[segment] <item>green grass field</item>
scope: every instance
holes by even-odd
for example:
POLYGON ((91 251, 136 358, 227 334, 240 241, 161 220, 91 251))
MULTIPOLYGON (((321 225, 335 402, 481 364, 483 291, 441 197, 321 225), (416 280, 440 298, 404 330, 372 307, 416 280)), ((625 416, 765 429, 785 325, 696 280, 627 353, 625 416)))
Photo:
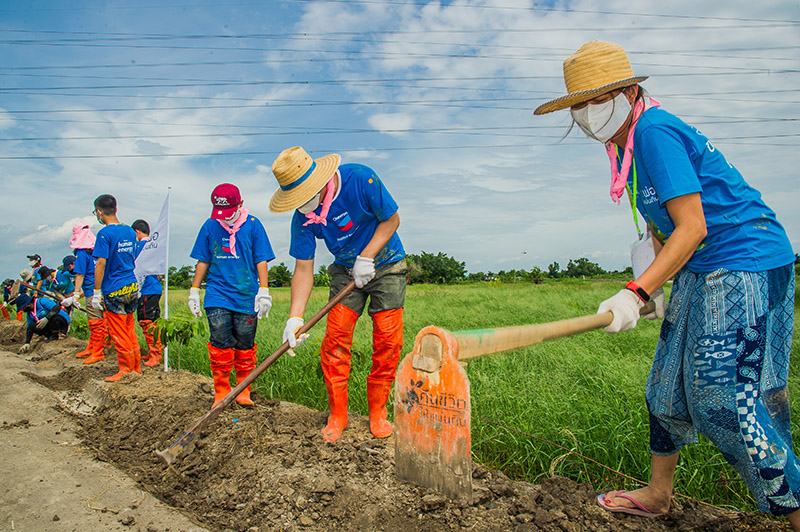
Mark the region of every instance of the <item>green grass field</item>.
MULTIPOLYGON (((501 469, 514 478, 536 481, 553 473, 593 484, 597 489, 631 487, 637 485, 583 459, 529 435, 562 445, 623 473, 642 480, 649 479, 648 417, 644 401, 644 389, 659 332, 660 321, 641 320, 635 330, 615 335, 594 331, 476 360, 466 366, 471 385, 473 454, 476 461, 501 469)), ((540 284, 500 284, 488 283, 448 286, 409 285, 406 300, 403 356, 411 351, 416 334, 423 326, 436 325, 453 331, 553 321, 594 313, 598 303, 620 289, 620 282, 578 281, 540 284)), ((701 437, 699 443, 682 450, 675 491, 718 505, 751 510, 756 508, 745 486, 711 443, 701 437)), ((327 398, 319 363, 319 348, 324 328, 323 321, 312 330, 310 339, 297 350, 297 357, 283 356, 258 379, 253 387, 264 396, 303 404, 319 410, 327 410, 327 398)), ((359 320, 354 338, 349 410, 366 415, 366 379, 371 363, 371 322, 366 315, 359 320)), ((273 307, 269 318, 261 321, 257 332, 260 361, 280 346, 282 330, 288 316, 289 288, 272 289, 273 307)), ((210 375, 205 337, 197 336, 179 350, 177 345, 170 346, 170 366, 179 368, 210 375)), ((171 315, 188 316, 185 290, 170 291, 171 315)), ((327 289, 315 289, 308 307, 307 318, 327 302, 327 289)), ((800 393, 800 383, 795 363, 790 376, 790 394, 796 399, 800 393)), ((797 338, 791 347, 794 360, 800 356, 797 338)), ((792 403, 794 421, 800 415, 796 401, 792 403)), ((793 424, 795 439, 800 435, 798 424, 793 424)))

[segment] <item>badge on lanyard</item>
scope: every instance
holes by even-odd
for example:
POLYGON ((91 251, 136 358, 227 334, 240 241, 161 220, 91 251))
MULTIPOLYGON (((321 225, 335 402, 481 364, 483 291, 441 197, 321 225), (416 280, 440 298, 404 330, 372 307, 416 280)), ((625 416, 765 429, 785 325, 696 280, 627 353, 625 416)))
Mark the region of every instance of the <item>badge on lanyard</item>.
POLYGON ((628 194, 638 235, 638 239, 630 245, 631 253, 631 260, 634 279, 636 279, 650 266, 655 259, 655 249, 650 231, 643 232, 639 229, 638 220, 638 214, 636 206, 637 200, 637 174, 634 159, 631 164, 633 171, 633 191, 626 183, 626 190, 628 194))

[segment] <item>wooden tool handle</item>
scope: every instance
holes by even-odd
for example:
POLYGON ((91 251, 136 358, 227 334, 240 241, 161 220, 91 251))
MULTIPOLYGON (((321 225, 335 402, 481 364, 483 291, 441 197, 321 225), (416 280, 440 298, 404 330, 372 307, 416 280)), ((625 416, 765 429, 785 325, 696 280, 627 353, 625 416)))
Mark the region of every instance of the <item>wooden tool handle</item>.
MULTIPOLYGON (((195 438, 247 387, 273 363, 289 349, 289 342, 284 342, 281 346, 262 362, 227 395, 194 423, 183 435, 168 448, 160 451, 155 452, 167 465, 172 463, 186 453, 192 451, 195 438)), ((355 283, 352 281, 337 294, 322 308, 298 329, 296 335, 299 336, 309 330, 349 293, 355 288, 355 283)))
MULTIPOLYGON (((614 320, 611 310, 603 313, 590 315, 541 324, 537 324, 490 329, 473 330, 453 332, 459 343, 459 361, 466 360, 486 355, 536 344, 543 341, 586 332, 608 326, 614 320)), ((645 315, 654 311, 654 305, 651 301, 640 310, 640 315, 645 315)))

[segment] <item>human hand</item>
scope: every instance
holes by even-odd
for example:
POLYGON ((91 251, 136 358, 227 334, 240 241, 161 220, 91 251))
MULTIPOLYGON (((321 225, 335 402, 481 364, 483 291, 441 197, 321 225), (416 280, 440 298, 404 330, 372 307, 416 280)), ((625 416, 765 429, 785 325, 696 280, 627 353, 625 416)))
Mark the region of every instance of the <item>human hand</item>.
POLYGON ((357 288, 362 288, 375 277, 374 259, 363 257, 358 255, 352 269, 352 274, 357 288))
POLYGON ((92 297, 91 302, 91 306, 96 309, 100 309, 102 308, 101 301, 101 295, 99 292, 95 291, 92 297))
POLYGON ((49 320, 46 316, 45 318, 43 318, 37 322, 35 328, 38 330, 44 329, 46 326, 49 320))
POLYGON ((653 311, 641 316, 642 317, 649 320, 659 319, 663 319, 668 305, 665 298, 663 287, 661 287, 651 295, 651 300, 655 306, 653 311))
POLYGON ((199 288, 192 287, 189 291, 188 302, 188 306, 191 313, 196 317, 202 317, 202 314, 200 306, 200 292, 199 288))
POLYGON ((30 344, 28 343, 26 343, 19 348, 18 353, 20 354, 27 353, 29 350, 30 352, 30 344))
POLYGON ((258 316, 258 319, 268 317, 272 304, 272 299, 269 293, 269 289, 265 287, 260 287, 256 296, 255 297, 255 305, 254 309, 258 316))
POLYGON ((60 301, 60 305, 65 308, 67 308, 74 305, 75 301, 71 296, 70 297, 66 297, 64 298, 60 301))
POLYGON ((600 314, 610 310, 613 315, 612 323, 603 329, 610 334, 632 329, 636 326, 639 318, 639 310, 644 306, 644 302, 631 290, 624 288, 612 297, 607 299, 600 304, 597 313, 600 314))

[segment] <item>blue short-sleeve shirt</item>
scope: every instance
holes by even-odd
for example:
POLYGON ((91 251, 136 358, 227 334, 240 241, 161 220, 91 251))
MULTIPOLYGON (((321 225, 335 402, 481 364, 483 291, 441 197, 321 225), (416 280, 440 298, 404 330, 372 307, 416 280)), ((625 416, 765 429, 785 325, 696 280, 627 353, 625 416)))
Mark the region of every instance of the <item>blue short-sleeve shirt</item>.
POLYGON ((75 264, 72 272, 76 275, 83 275, 84 279, 81 286, 81 288, 86 298, 91 298, 94 291, 94 273, 97 259, 92 256, 92 250, 82 249, 78 249, 77 251, 75 264))
MULTIPOLYGON (((308 220, 305 215, 296 210, 292 218, 291 232, 290 257, 301 260, 312 260, 315 255, 317 239, 322 239, 334 257, 334 262, 349 268, 353 267, 356 258, 371 240, 378 224, 388 219, 397 212, 398 206, 376 173, 369 167, 358 164, 344 164, 339 167, 341 182, 339 193, 332 202, 327 217, 327 225, 318 224, 302 225, 308 220)), ((398 261, 405 257, 404 248, 396 232, 384 247, 374 258, 375 267, 398 261)), ((315 212, 319 216, 322 207, 320 205, 315 212)))
POLYGON ((58 291, 63 294, 72 294, 75 288, 74 285, 74 274, 66 270, 57 270, 56 277, 56 282, 54 288, 58 291))
MULTIPOLYGON (((686 124, 674 115, 657 108, 651 108, 642 114, 634 132, 634 162, 636 173, 636 208, 646 219, 649 227, 662 241, 666 241, 675 229, 666 207, 666 202, 680 196, 699 192, 707 228, 707 235, 697 250, 688 261, 686 267, 696 273, 708 272, 723 268, 734 271, 764 271, 792 263, 795 257, 784 229, 778 221, 774 212, 764 202, 759 191, 747 184, 741 174, 699 130, 686 124)), ((633 189, 634 173, 632 169, 628 177, 629 188, 633 189)))
MULTIPOLYGON (((147 275, 139 289, 141 295, 161 295, 163 291, 162 287, 157 275, 147 275)), ((136 242, 136 259, 149 241, 145 240, 141 240, 136 242)))
POLYGON ((249 215, 236 234, 235 247, 237 257, 233 256, 230 250, 230 236, 217 220, 209 219, 201 227, 190 256, 195 259, 209 264, 204 301, 204 308, 222 308, 246 314, 254 314, 255 297, 259 287, 259 281, 256 266, 260 262, 273 260, 275 257, 266 232, 262 224, 256 217, 249 215))
POLYGON ((136 283, 134 272, 135 249, 136 237, 134 230, 129 226, 122 224, 104 226, 97 234, 93 255, 96 259, 105 258, 106 262, 101 288, 102 293, 105 297, 117 295, 123 288, 127 288, 136 283))

